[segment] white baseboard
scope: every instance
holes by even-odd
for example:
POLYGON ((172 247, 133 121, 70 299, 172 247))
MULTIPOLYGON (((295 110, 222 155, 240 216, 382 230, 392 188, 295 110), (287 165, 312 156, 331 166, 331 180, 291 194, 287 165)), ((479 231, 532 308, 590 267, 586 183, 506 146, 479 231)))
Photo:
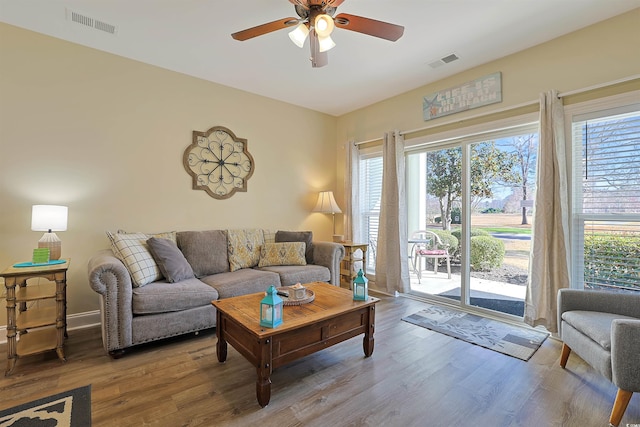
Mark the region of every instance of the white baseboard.
MULTIPOLYGON (((68 330, 82 329, 93 326, 100 325, 101 319, 99 310, 94 310, 96 311, 92 311, 76 314, 72 314, 67 316, 67 326, 68 330)), ((6 326, 0 326, 0 344, 6 343, 6 332, 7 334, 6 326)))

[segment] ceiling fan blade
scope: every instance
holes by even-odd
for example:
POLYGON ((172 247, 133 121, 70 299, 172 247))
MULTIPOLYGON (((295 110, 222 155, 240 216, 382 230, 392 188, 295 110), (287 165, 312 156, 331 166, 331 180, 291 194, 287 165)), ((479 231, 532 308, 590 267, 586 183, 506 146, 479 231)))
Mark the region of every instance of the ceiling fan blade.
POLYGON ((306 0, 289 0, 290 2, 291 3, 298 6, 302 6, 303 8, 308 9, 309 7, 309 2, 306 0))
POLYGON ((301 6, 307 9, 311 6, 319 6, 323 8, 330 7, 337 7, 342 4, 345 0, 289 0, 292 4, 301 6))
POLYGON ((347 14, 339 14, 334 19, 335 25, 340 28, 357 32, 381 38, 392 41, 397 41, 403 34, 405 27, 389 23, 368 18, 347 14))
POLYGON ((301 21, 298 18, 290 17, 289 18, 285 18, 246 29, 232 34, 232 38, 239 41, 243 41, 278 30, 296 25, 301 21))
POLYGON ((317 68, 322 67, 328 65, 328 52, 320 52, 319 43, 317 36, 314 29, 312 29, 309 34, 311 57, 312 68, 317 68))

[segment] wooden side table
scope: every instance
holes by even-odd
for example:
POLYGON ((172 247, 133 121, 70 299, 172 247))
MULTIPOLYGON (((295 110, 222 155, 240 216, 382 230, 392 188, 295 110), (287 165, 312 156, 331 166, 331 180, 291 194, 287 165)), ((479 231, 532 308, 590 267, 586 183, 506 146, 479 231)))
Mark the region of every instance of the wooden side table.
POLYGON ((64 263, 44 266, 10 267, 4 270, 0 275, 5 279, 7 315, 7 368, 4 376, 10 375, 19 357, 55 350, 60 360, 66 361, 64 351, 64 342, 66 335, 66 274, 71 260, 66 259, 64 263), (27 303, 47 299, 55 299, 55 307, 28 308, 27 303), (43 278, 55 283, 44 284, 36 287, 28 284, 27 280, 33 278, 43 278))
POLYGON ((366 253, 368 249, 368 244, 364 244, 348 242, 342 243, 345 248, 345 256, 341 263, 340 270, 340 283, 341 287, 351 288, 352 281, 356 277, 357 273, 353 269, 355 262, 362 261, 362 270, 366 275, 366 253), (356 255, 358 250, 360 250, 362 254, 361 256, 356 255))

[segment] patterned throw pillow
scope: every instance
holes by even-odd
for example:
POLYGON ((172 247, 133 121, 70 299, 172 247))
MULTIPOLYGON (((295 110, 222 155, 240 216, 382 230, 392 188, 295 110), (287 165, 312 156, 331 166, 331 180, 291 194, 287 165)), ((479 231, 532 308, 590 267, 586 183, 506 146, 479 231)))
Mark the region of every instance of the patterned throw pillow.
POLYGON ((176 236, 176 232, 162 233, 149 235, 144 233, 124 233, 120 232, 116 233, 106 232, 111 242, 112 249, 116 257, 122 261, 128 270, 132 278, 132 285, 135 287, 143 286, 154 281, 161 280, 163 277, 161 272, 150 251, 146 242, 150 237, 166 238, 175 242, 176 236))
POLYGON ((257 266, 259 262, 261 248, 264 243, 264 237, 262 229, 242 229, 238 230, 227 230, 228 244, 228 253, 230 268, 231 272, 244 268, 249 268, 257 266))
POLYGON ((149 238, 154 237, 167 239, 177 243, 177 233, 176 231, 156 233, 150 233, 130 232, 120 229, 118 229, 115 233, 110 231, 106 231, 107 236, 113 246, 114 236, 117 234, 146 234, 149 238))
POLYGON ((262 247, 258 267, 292 265, 306 265, 305 252, 306 246, 304 242, 284 242, 282 243, 265 243, 262 247))
POLYGON ((311 231, 278 231, 275 235, 275 242, 304 242, 306 245, 305 256, 307 264, 313 264, 313 235, 311 231))
POLYGON ((267 243, 272 243, 276 242, 276 231, 265 229, 263 229, 264 241, 265 245, 267 243))

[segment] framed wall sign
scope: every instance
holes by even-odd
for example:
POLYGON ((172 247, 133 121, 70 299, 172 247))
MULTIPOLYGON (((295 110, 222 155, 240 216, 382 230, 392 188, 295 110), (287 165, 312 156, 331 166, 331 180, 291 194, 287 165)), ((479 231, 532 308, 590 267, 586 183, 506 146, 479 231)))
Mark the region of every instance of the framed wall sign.
POLYGON ((227 199, 237 192, 247 192, 247 181, 252 176, 254 169, 254 161, 247 149, 247 139, 237 138, 232 131, 224 127, 215 126, 205 132, 193 131, 192 143, 185 151, 183 157, 183 163, 186 170, 192 177, 192 188, 203 190, 216 199, 227 199))
POLYGON ((426 96, 423 99, 423 116, 425 121, 448 115, 491 104, 502 102, 501 75, 500 71, 457 86, 436 92, 426 96))

